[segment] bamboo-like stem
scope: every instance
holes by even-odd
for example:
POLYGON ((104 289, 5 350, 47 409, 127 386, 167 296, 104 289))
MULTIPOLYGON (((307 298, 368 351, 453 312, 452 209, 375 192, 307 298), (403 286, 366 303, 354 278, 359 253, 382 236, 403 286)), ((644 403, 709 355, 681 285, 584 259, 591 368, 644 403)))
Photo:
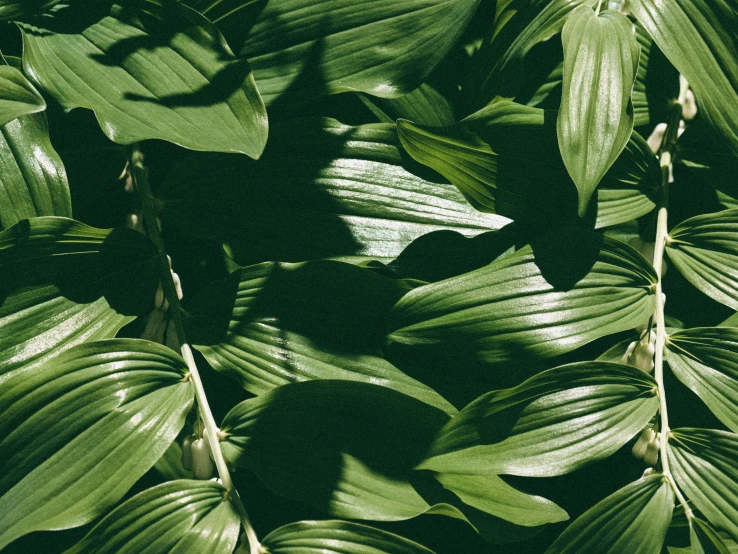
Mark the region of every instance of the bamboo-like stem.
POLYGON ((190 377, 193 383, 200 416, 207 431, 211 450, 219 478, 228 492, 228 497, 238 512, 249 543, 251 554, 262 554, 262 549, 244 506, 234 486, 226 463, 219 445, 218 428, 212 413, 192 351, 188 343, 184 326, 183 311, 176 291, 162 237, 158 226, 153 194, 150 188, 147 169, 143 162, 143 155, 135 143, 131 148, 129 161, 131 173, 138 196, 140 200, 145 228, 157 251, 160 278, 164 294, 169 303, 169 308, 181 348, 181 354, 187 365, 190 377))

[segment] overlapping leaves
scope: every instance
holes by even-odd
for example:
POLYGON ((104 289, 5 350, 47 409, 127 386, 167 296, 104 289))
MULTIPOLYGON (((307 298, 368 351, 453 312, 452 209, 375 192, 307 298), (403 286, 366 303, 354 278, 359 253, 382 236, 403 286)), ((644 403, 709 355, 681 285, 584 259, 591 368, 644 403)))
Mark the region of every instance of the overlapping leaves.
POLYGON ((180 431, 193 401, 193 384, 184 380, 187 364, 169 349, 151 342, 129 339, 111 339, 77 346, 34 368, 3 375, 0 379, 2 420, 0 424, 0 510, 4 515, 0 527, 0 549, 20 536, 35 531, 75 527, 91 521, 113 505, 161 456, 180 431))
MULTIPOLYGON (((458 187, 473 206, 480 210, 528 222, 577 219, 578 203, 576 187, 569 176, 558 149, 553 113, 509 102, 497 102, 483 109, 451 127, 433 128, 416 125, 403 120, 398 122, 398 132, 403 146, 414 159, 433 168, 458 187)), ((628 221, 649 213, 656 206, 651 198, 660 179, 657 161, 646 143, 637 133, 632 133, 623 152, 599 185, 597 197, 596 226, 603 227, 628 221)))
POLYGON ((431 351, 439 355, 475 361, 482 364, 494 364, 522 358, 551 357, 574 349, 598 337, 635 327, 648 320, 654 309, 652 286, 655 282, 654 270, 642 256, 626 245, 590 232, 570 229, 537 236, 531 243, 483 268, 455 277, 414 289, 404 296, 393 309, 389 340, 419 351, 431 351))
POLYGON ((596 460, 610 456, 648 423, 658 408, 655 380, 639 370, 625 365, 600 362, 581 362, 552 369, 537 375, 515 388, 491 392, 475 400, 444 426, 431 445, 427 459, 421 463, 420 468, 457 473, 482 474, 490 473, 542 477, 568 473, 596 460))
POLYGON ((40 94, 18 69, 9 65, 0 65, 0 126, 4 125, 10 121, 22 116, 43 111, 46 107, 46 103, 40 94))
POLYGON ((240 523, 239 517, 232 505, 227 499, 227 491, 221 484, 211 481, 176 480, 167 482, 137 494, 119 506, 98 523, 79 543, 64 553, 67 554, 171 553, 180 552, 196 552, 200 554, 217 554, 223 552, 232 552, 238 539, 240 523))
POLYGON ((24 43, 23 66, 29 77, 66 109, 81 107, 93 109, 103 130, 110 139, 123 144, 154 138, 169 141, 191 149, 209 151, 240 152, 257 159, 265 146, 267 134, 266 112, 245 59, 236 59, 215 27, 197 12, 174 1, 150 2, 143 12, 115 7, 110 15, 76 33, 50 31, 22 24, 24 43), (155 23, 142 24, 138 16, 143 14, 153 17, 155 23))

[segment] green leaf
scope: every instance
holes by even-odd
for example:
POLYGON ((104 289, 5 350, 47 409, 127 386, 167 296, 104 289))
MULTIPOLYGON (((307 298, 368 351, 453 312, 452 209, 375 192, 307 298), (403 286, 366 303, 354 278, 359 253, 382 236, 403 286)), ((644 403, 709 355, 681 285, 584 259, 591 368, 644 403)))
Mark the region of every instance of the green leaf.
POLYGON ((683 428, 672 430, 669 436, 668 451, 671 468, 678 485, 686 494, 695 507, 712 523, 728 532, 734 540, 738 540, 738 466, 735 461, 738 457, 738 435, 730 432, 715 430, 683 428))
POLYGON ((386 0, 358 3, 353 0, 332 0, 317 2, 310 0, 281 0, 267 3, 250 29, 241 53, 249 59, 261 93, 267 105, 301 98, 313 98, 327 93, 359 91, 382 97, 395 97, 411 91, 421 84, 455 44, 479 5, 479 0, 410 0, 403 2, 386 0))
POLYGON ((654 309, 653 287, 656 277, 650 264, 631 247, 588 231, 562 229, 554 233, 544 233, 516 252, 475 271, 414 289, 402 298, 393 309, 389 341, 411 346, 416 351, 427 350, 455 358, 468 359, 487 365, 528 358, 551 357, 570 351, 597 338, 635 327, 648 320, 654 309))
POLYGON ((697 288, 715 300, 738 311, 738 208, 693 217, 679 224, 669 232, 666 251, 674 266, 697 288))
POLYGON ((568 513, 553 502, 543 497, 526 494, 513 488, 496 474, 474 475, 455 473, 438 473, 433 476, 446 489, 459 497, 464 504, 518 525, 531 527, 568 520, 568 513))
POLYGON ((691 552, 694 554, 730 554, 730 550, 723 540, 720 535, 708 522, 696 517, 693 517, 689 520, 690 524, 690 532, 691 552))
POLYGON ((8 65, 0 65, 0 126, 20 117, 45 110, 46 104, 43 98, 19 70, 8 65))
POLYGON ((112 339, 77 346, 38 367, 0 376, 0 386, 4 392, 0 400, 3 417, 0 423, 0 510, 4 515, 0 525, 0 548, 32 531, 63 529, 84 525, 109 509, 162 455, 181 429, 193 400, 193 384, 184 379, 187 368, 183 360, 165 347, 151 342, 131 339, 112 339))
POLYGON ((262 546, 271 554, 329 554, 333 552, 344 554, 433 554, 431 550, 419 544, 388 532, 352 522, 333 520, 331 521, 303 521, 282 526, 268 534, 262 541, 262 546))
POLYGON ((150 309, 157 281, 152 262, 154 254, 153 246, 145 237, 131 230, 99 230, 69 219, 48 217, 23 221, 0 234, 0 329, 0 375, 8 374, 29 365, 44 362, 80 343, 113 337, 122 326, 132 320, 130 316, 150 309))
POLYGON ((661 474, 655 474, 640 479, 626 486, 603 500, 586 512, 566 529, 545 553, 548 554, 566 553, 571 554, 660 554, 674 506, 674 496, 670 486, 661 474))
POLYGON ((733 431, 738 432, 738 350, 738 329, 727 327, 715 327, 713 328, 697 328, 680 331, 669 336, 666 345, 665 358, 674 373, 683 383, 703 400, 717 418, 733 431))
MULTIPOLYGON (((414 159, 436 170, 458 187, 470 203, 479 210, 538 224, 542 221, 578 220, 576 187, 567 172, 558 149, 553 112, 509 102, 496 102, 455 125, 443 128, 432 128, 416 125, 403 120, 398 121, 398 133, 403 146, 414 159)), ((634 132, 623 153, 604 178, 597 191, 596 227, 604 227, 631 220, 649 213, 655 206, 652 198, 661 179, 657 161, 644 139, 634 132)))
POLYGON ((258 159, 265 145, 267 133, 266 113, 246 60, 236 59, 215 27, 196 12, 175 2, 165 2, 154 7, 162 12, 159 31, 146 31, 136 18, 137 14, 118 7, 108 16, 86 28, 79 34, 47 31, 28 25, 21 25, 24 42, 23 65, 28 76, 67 110, 77 107, 93 109, 106 136, 115 142, 128 144, 147 139, 162 139, 193 150, 239 152, 258 159))
POLYGON ((44 12, 60 2, 60 0, 2 0, 0 3, 0 20, 18 20, 27 17, 37 15, 44 12))
POLYGON ((589 463, 610 456, 646 426, 658 409, 656 382, 647 374, 633 367, 603 362, 582 362, 558 367, 536 375, 515 388, 487 393, 470 404, 444 426, 429 449, 428 458, 419 465, 419 469, 470 474, 508 474, 535 477, 546 477, 571 472, 589 463))
POLYGON ((738 49, 735 30, 738 23, 738 17, 734 0, 677 0, 666 2, 651 0, 632 0, 629 4, 629 9, 648 32, 669 60, 686 79, 694 92, 701 111, 726 139, 733 152, 738 154, 738 113, 735 109, 738 99, 738 49))
POLYGON ((443 411, 387 388, 360 382, 323 380, 295 383, 279 387, 258 397, 240 403, 227 414, 220 427, 228 437, 221 444, 226 461, 249 468, 278 495, 304 502, 336 517, 379 520, 407 519, 426 512, 430 507, 409 482, 413 468, 421 461, 424 452, 434 435, 449 418, 443 411))
POLYGON ((457 410, 430 388, 407 376, 377 354, 381 347, 386 316, 401 294, 396 281, 348 264, 331 261, 316 261, 299 264, 266 263, 237 270, 228 280, 215 283, 201 291, 187 309, 191 316, 190 326, 194 331, 192 342, 214 369, 235 377, 252 394, 262 394, 276 387, 293 382, 320 379, 340 379, 366 382, 391 388, 454 414, 457 410))
POLYGON ((558 142, 564 163, 578 190, 578 213, 583 217, 595 189, 626 146, 633 130, 634 119, 631 94, 638 67, 640 50, 632 25, 625 15, 605 10, 597 15, 589 6, 580 6, 571 12, 563 28, 564 66, 562 100, 557 119, 558 142))
POLYGON ((0 198, 0 229, 8 228, 21 220, 41 216, 52 216, 71 217, 72 211, 69 187, 64 166, 59 156, 50 143, 48 126, 45 114, 33 114, 18 118, 0 127, 0 198))
POLYGON ((228 491, 219 483, 211 481, 178 480, 165 483, 146 490, 134 496, 116 508, 94 527, 82 540, 64 554, 153 554, 195 552, 199 554, 216 554, 234 551, 238 539, 240 524, 240 518, 227 498, 228 491))
POLYGON ((419 87, 412 91, 396 98, 372 98, 359 92, 359 98, 383 123, 393 123, 399 118, 409 119, 423 125, 436 126, 442 126, 453 125, 456 121, 453 107, 444 96, 427 83, 423 83, 419 87))
POLYGON ((179 165, 167 176, 163 192, 163 220, 181 231, 228 242, 236 259, 244 265, 265 260, 302 261, 313 258, 344 256, 396 257, 415 238, 437 229, 452 229, 472 236, 508 223, 505 218, 476 213, 454 187, 444 183, 438 175, 424 175, 417 170, 424 168, 404 159, 398 144, 394 125, 379 124, 350 127, 329 119, 304 119, 273 126, 269 146, 258 163, 237 156, 197 155, 179 165))

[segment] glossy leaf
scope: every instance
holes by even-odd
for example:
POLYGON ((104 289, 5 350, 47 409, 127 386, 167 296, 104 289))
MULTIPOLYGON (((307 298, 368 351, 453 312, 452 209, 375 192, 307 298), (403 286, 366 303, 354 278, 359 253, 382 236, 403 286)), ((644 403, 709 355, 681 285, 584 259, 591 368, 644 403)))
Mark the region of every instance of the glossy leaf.
POLYGON ((571 472, 589 463, 610 456, 646 426, 658 409, 655 381, 648 375, 630 366, 601 362, 583 362, 558 367, 539 374, 514 388, 487 393, 468 405, 440 431, 430 448, 427 459, 420 464, 419 469, 472 474, 509 474, 534 477, 546 477, 571 472))
POLYGON ((453 107, 444 96, 427 83, 423 83, 419 87, 412 91, 396 98, 372 98, 360 93, 359 96, 363 103, 378 117, 380 122, 393 123, 399 118, 409 119, 420 124, 434 126, 442 126, 453 125, 456 121, 453 107))
POLYGON ((304 521, 283 526, 269 533, 262 541, 262 546, 271 554, 432 554, 431 550, 419 544, 391 533, 364 525, 345 521, 334 520, 332 521, 304 521))
POLYGON ((330 261, 317 261, 300 264, 261 264, 240 269, 227 280, 215 283, 201 292, 187 311, 193 316, 189 324, 194 330, 193 343, 204 355, 212 367, 236 378, 246 390, 254 394, 261 394, 284 384, 315 379, 340 379, 365 382, 388 387, 428 403, 452 414, 457 410, 429 387, 407 376, 377 354, 381 346, 386 315, 402 294, 395 281, 349 264, 330 261))
POLYGON ((152 268, 153 248, 150 242, 141 235, 129 230, 106 230, 96 229, 69 219, 47 217, 23 221, 0 234, 0 327, 4 330, 0 337, 0 376, 30 365, 46 361, 77 344, 111 337, 136 314, 150 308, 156 285, 156 275, 152 268))
POLYGON ((726 431, 684 428, 672 430, 669 438, 668 447, 671 468, 678 485, 698 510, 712 523, 728 532, 734 540, 738 540, 738 463, 738 435, 726 431))
POLYGON ((267 3, 250 29, 241 53, 251 63, 260 91, 268 105, 280 99, 313 98, 322 94, 349 91, 359 91, 382 97, 394 97, 411 91, 421 84, 455 44, 479 5, 479 0, 412 0, 401 2, 386 0, 358 3, 353 0, 330 0, 319 2, 311 0, 280 0, 267 3))
POLYGON ((597 14, 589 6, 580 6, 571 12, 563 29, 564 63, 562 100, 557 119, 558 141, 564 163, 578 190, 578 212, 583 217, 596 187, 624 149, 633 131, 634 120, 631 95, 637 70, 640 51, 633 28, 627 17, 618 12, 604 11, 597 14))
POLYGON ((701 398, 717 418, 733 431, 738 433, 738 354, 738 329, 727 327, 697 328, 680 331, 669 336, 665 353, 665 357, 675 375, 690 389, 701 398))
POLYGON ((697 517, 690 518, 690 541, 693 554, 730 554, 730 550, 718 532, 707 522, 697 517))
POLYGON ((431 508, 408 481, 433 436, 448 419, 448 415, 438 409, 387 388, 360 382, 324 380, 296 383, 279 387, 258 397, 242 402, 232 409, 222 422, 221 428, 228 436, 221 445, 227 461, 249 468, 276 493, 294 500, 301 500, 335 517, 381 520, 408 519, 431 508))
POLYGON ((0 378, 1 396, 0 449, 0 510, 4 515, 0 525, 0 549, 20 536, 34 531, 72 528, 87 523, 111 507, 162 455, 182 427, 193 400, 193 385, 185 379, 186 363, 167 348, 150 342, 130 339, 112 339, 77 346, 30 371, 14 372, 0 378))
POLYGON ((671 519, 674 506, 674 496, 670 486, 661 474, 655 474, 640 479, 626 486, 603 500, 586 512, 566 529, 545 553, 548 554, 568 553, 586 554, 618 554, 626 552, 634 554, 659 554, 671 519))
POLYGON ((164 11, 159 15, 165 30, 147 32, 137 18, 138 14, 119 7, 114 8, 111 15, 86 28, 79 34, 49 31, 22 24, 24 43, 23 66, 29 77, 67 110, 77 107, 93 109, 106 136, 115 142, 128 144, 147 139, 162 139, 193 150, 236 152, 258 159, 266 143, 267 123, 265 110, 246 61, 233 56, 222 37, 212 24, 193 10, 174 2, 153 7, 164 11))
POLYGON ((634 0, 628 4, 631 11, 648 32, 669 60, 687 80, 697 99, 700 110, 726 139, 734 154, 738 154, 738 114, 735 109, 738 98, 738 45, 735 32, 738 19, 733 0, 676 0, 669 2, 653 0, 634 0))
POLYGON ((71 217, 72 211, 69 187, 65 167, 50 142, 47 122, 45 114, 34 114, 18 118, 0 127, 0 218, 0 229, 8 228, 23 219, 41 216, 52 216, 71 217))
MULTIPOLYGON (((473 206, 482 211, 496 213, 517 220, 532 222, 578 219, 576 187, 567 172, 558 149, 553 113, 509 102, 496 102, 451 127, 433 128, 416 125, 403 120, 398 122, 398 133, 403 146, 414 159, 436 170, 458 187, 473 206)), ((596 226, 603 227, 628 221, 649 213, 656 206, 651 198, 660 179, 657 161, 645 141, 634 132, 624 151, 600 184, 597 195, 596 226)))
POLYGON ((697 288, 715 300, 732 308, 738 310, 738 208, 719 212, 696 216, 682 222, 670 231, 666 251, 674 266, 697 288))
POLYGON ((8 65, 0 65, 0 126, 20 117, 45 110, 46 104, 43 98, 19 70, 8 65))
POLYGON ((453 186, 444 184, 438 175, 419 175, 418 167, 404 159, 398 146, 394 125, 345 126, 334 120, 304 119, 273 127, 268 149, 258 163, 234 156, 194 156, 178 166, 167 177, 164 190, 163 220, 183 231, 229 243, 236 259, 244 264, 268 260, 299 261, 314 258, 346 256, 396 257, 414 238, 438 229, 452 229, 471 236, 508 223, 505 218, 476 213, 453 186))
POLYGON ((216 554, 233 551, 239 536, 240 518, 227 498, 227 490, 218 483, 211 481, 178 480, 165 483, 146 490, 134 496, 116 508, 101 521, 77 544, 64 554, 135 554, 152 554, 184 552, 196 552, 200 554, 216 554))
POLYGON ((402 298, 393 309, 389 340, 409 346, 418 351, 444 352, 448 356, 470 359, 486 365, 527 358, 551 357, 570 351, 599 337, 635 327, 648 320, 654 309, 654 299, 651 290, 656 277, 649 263, 630 247, 590 232, 569 229, 555 234, 545 233, 514 253, 478 270, 414 289, 402 298))

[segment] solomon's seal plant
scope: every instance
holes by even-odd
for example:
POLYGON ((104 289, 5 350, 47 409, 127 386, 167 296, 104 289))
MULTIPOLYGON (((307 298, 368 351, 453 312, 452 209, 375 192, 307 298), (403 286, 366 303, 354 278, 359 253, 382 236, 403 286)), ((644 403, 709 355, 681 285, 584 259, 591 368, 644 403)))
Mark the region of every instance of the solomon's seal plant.
POLYGON ((0 0, 0 548, 3 552, 320 554, 590 553, 594 554, 729 553, 738 548, 738 25, 737 0, 0 0))

